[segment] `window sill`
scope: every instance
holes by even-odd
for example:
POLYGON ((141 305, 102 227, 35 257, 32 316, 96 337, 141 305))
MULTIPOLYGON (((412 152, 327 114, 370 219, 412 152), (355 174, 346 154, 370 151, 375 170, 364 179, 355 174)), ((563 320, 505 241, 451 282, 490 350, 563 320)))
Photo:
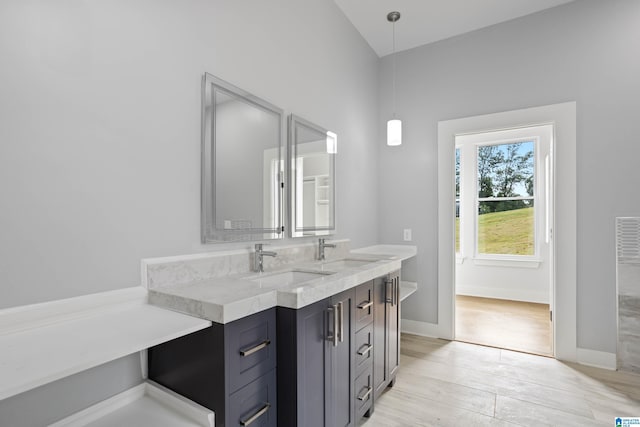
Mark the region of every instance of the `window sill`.
POLYGON ((513 259, 515 258, 507 259, 485 258, 473 258, 473 263, 478 266, 502 267, 521 268, 539 268, 542 260, 534 258, 522 259, 513 259))

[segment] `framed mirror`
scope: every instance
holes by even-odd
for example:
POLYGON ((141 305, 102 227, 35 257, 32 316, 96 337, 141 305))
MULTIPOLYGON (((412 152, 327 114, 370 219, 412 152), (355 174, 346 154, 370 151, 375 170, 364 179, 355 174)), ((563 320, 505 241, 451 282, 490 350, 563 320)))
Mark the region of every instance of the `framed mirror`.
POLYGON ((336 230, 335 219, 335 158, 337 151, 337 138, 336 134, 293 114, 289 118, 288 148, 289 176, 289 214, 291 237, 318 236, 333 234, 336 230))
POLYGON ((208 73, 203 76, 202 89, 202 198, 201 226, 203 243, 211 243, 247 240, 281 239, 284 235, 283 216, 284 160, 282 146, 283 111, 277 107, 208 73))

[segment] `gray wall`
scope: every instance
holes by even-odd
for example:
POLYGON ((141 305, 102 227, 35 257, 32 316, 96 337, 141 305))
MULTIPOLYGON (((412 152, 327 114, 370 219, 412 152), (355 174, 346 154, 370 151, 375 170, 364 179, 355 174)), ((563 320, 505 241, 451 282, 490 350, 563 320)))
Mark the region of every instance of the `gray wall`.
MULTIPOLYGON (((356 247, 377 242, 377 191, 375 187, 377 159, 377 57, 331 0, 276 0, 266 1, 208 0, 64 1, 4 0, 0 4, 0 213, 0 308, 50 300, 139 285, 140 259, 241 247, 200 244, 200 93, 202 74, 206 71, 292 112, 337 132, 340 144, 337 169, 340 237, 351 237, 356 247)), ((127 385, 104 379, 123 374, 122 363, 81 374, 73 393, 59 393, 55 386, 22 395, 4 403, 0 419, 27 400, 31 408, 21 412, 24 425, 38 425, 42 419, 35 412, 58 418, 93 401, 118 392, 127 385)), ((135 355, 123 362, 129 367, 139 365, 135 355)))
MULTIPOLYGON (((615 216, 640 215, 640 199, 638 195, 640 147, 636 140, 640 130, 638 115, 640 111, 640 57, 637 52, 640 35, 640 2, 633 0, 600 1, 582 0, 536 14, 426 46, 399 53, 397 57, 397 114, 403 121, 403 146, 395 148, 380 147, 380 169, 387 171, 380 183, 379 237, 381 241, 401 243, 403 228, 411 228, 419 251, 417 262, 409 265, 408 277, 419 282, 419 292, 403 305, 403 318, 435 323, 437 319, 437 121, 570 101, 577 101, 578 263, 577 305, 578 347, 614 353, 616 348, 614 220, 615 216)), ((391 75, 391 56, 381 59, 380 76, 380 100, 390 99, 391 75)), ((391 103, 381 102, 379 128, 381 143, 384 135, 383 123, 391 114, 391 103)))

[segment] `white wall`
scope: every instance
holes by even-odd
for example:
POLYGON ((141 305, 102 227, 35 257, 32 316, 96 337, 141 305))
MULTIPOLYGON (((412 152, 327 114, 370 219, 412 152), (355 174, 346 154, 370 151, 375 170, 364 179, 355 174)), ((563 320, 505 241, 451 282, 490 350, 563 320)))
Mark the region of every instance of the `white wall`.
MULTIPOLYGON (((616 345, 614 240, 614 217, 625 215, 637 215, 640 209, 637 187, 640 177, 637 161, 640 156, 640 145, 634 142, 640 130, 637 114, 640 109, 640 57, 635 53, 640 34, 640 2, 629 0, 606 1, 582 0, 444 41, 400 53, 397 57, 397 114, 403 121, 403 146, 394 148, 380 147, 380 166, 387 172, 380 185, 380 241, 400 244, 403 228, 411 228, 419 251, 417 261, 409 266, 406 277, 418 281, 420 288, 403 306, 403 318, 432 323, 438 322, 437 245, 437 121, 569 101, 577 101, 578 226, 577 317, 578 347, 614 354, 616 345)), ((390 99, 391 56, 381 60, 380 99, 390 99)), ((382 122, 391 114, 391 103, 381 103, 379 131, 383 136, 382 122)))
MULTIPOLYGON (((337 163, 339 237, 351 237, 355 246, 377 243, 377 189, 371 183, 377 180, 377 57, 331 0, 279 0, 263 1, 207 0, 177 1, 163 0, 65 1, 3 0, 0 4, 0 262, 0 308, 139 285, 139 259, 223 249, 230 246, 200 245, 200 91, 202 74, 207 71, 281 107, 337 132, 341 142, 337 163)), ((58 419, 72 408, 114 394, 123 387, 104 380, 124 374, 116 364, 111 370, 83 374, 95 388, 77 387, 77 393, 58 393, 55 385, 38 402, 42 410, 18 415, 24 425, 38 425, 58 419)), ((30 396, 21 396, 0 404, 0 420, 12 412, 30 396)), ((127 359, 130 369, 138 364, 136 355, 127 359)))

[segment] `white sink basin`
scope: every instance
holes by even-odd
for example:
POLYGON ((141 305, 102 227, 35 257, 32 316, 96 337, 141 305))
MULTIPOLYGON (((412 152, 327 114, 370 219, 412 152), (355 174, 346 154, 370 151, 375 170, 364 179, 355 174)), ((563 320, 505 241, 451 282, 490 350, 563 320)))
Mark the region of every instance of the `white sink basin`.
POLYGON ((335 272, 360 267, 377 261, 378 260, 360 259, 340 259, 342 260, 329 261, 323 262, 320 266, 322 271, 331 271, 335 272))
POLYGON ((323 271, 310 271, 292 270, 279 273, 268 274, 268 273, 249 278, 249 280, 256 282, 262 287, 273 287, 271 288, 283 287, 303 283, 333 274, 335 272, 323 271))

